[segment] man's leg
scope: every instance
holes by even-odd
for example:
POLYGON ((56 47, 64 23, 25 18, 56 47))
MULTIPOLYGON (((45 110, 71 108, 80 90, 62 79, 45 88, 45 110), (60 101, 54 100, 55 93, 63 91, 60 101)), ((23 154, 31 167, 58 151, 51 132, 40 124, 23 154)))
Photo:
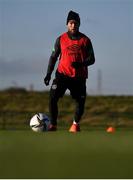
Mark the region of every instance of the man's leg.
POLYGON ((50 118, 51 124, 56 126, 57 124, 58 109, 58 99, 55 97, 50 95, 49 104, 49 108, 50 118))
POLYGON ((49 109, 50 117, 51 125, 55 126, 57 125, 58 109, 58 101, 61 96, 62 98, 64 94, 66 89, 62 83, 62 81, 57 79, 54 79, 50 90, 49 105, 49 109))
POLYGON ((85 96, 81 96, 81 97, 75 99, 76 104, 76 108, 74 116, 74 122, 79 123, 82 116, 84 112, 84 108, 85 102, 86 97, 85 96))
POLYGON ((73 83, 70 89, 71 90, 71 94, 76 103, 76 108, 74 116, 73 123, 70 129, 68 130, 71 132, 75 132, 80 131, 80 127, 79 123, 84 112, 84 109, 86 97, 86 81, 84 80, 81 81, 80 80, 73 82, 73 83))

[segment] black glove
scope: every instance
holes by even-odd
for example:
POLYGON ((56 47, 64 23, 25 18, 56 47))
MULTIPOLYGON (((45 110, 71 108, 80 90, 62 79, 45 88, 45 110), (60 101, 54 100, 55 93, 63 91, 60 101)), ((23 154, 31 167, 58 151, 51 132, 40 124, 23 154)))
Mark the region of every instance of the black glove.
POLYGON ((48 86, 51 78, 51 74, 47 74, 45 78, 44 77, 44 82, 46 86, 48 86))
POLYGON ((81 62, 72 62, 72 66, 73 68, 78 69, 82 67, 83 65, 83 63, 81 62))

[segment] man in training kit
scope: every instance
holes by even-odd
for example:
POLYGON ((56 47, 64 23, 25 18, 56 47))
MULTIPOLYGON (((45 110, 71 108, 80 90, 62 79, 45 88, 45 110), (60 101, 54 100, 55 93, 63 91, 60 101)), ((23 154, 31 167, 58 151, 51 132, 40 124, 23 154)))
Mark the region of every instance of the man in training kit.
POLYGON ((57 129, 58 104, 58 102, 59 98, 64 96, 66 90, 69 89, 72 97, 75 100, 76 104, 76 110, 73 119, 73 123, 68 131, 72 132, 76 132, 80 131, 80 125, 79 123, 84 111, 84 108, 86 96, 86 80, 88 76, 88 66, 94 64, 95 60, 92 44, 90 39, 85 35, 80 32, 79 33, 80 22, 80 18, 78 13, 71 11, 68 14, 67 21, 66 23, 68 31, 59 36, 56 41, 55 44, 54 48, 50 57, 46 76, 44 79, 44 83, 48 86, 51 78, 51 75, 54 69, 55 64, 59 56, 59 61, 55 76, 55 80, 54 78, 50 91, 49 110, 51 123, 49 127, 49 131, 56 131, 57 129))

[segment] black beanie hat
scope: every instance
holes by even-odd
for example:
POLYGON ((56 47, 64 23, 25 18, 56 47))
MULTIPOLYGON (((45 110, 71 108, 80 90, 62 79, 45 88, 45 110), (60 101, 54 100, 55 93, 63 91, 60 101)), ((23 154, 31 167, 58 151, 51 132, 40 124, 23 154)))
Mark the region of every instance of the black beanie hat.
POLYGON ((70 11, 68 14, 67 20, 67 24, 66 22, 67 25, 70 20, 74 20, 78 22, 80 26, 80 19, 79 14, 73 11, 70 11))

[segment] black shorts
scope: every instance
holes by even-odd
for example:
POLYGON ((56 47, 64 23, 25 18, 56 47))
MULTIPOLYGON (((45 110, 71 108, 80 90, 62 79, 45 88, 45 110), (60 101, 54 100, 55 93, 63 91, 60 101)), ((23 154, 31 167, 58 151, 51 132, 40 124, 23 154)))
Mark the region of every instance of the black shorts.
POLYGON ((80 79, 72 78, 65 76, 64 75, 57 72, 56 75, 55 79, 54 79, 51 87, 50 92, 51 97, 57 98, 57 99, 61 97, 63 97, 63 94, 64 96, 66 90, 69 89, 70 91, 70 93, 73 99, 85 98, 86 96, 86 79, 80 79))

